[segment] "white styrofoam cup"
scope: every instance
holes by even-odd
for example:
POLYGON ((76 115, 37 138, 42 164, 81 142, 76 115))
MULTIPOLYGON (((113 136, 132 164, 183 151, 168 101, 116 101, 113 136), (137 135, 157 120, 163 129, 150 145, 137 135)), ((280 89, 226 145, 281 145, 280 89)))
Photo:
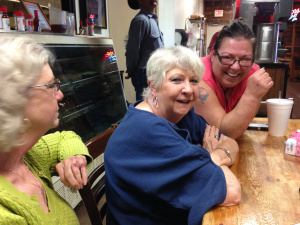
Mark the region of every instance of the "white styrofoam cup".
POLYGON ((270 136, 285 136, 286 131, 291 113, 292 108, 294 103, 293 100, 287 99, 274 98, 272 99, 268 99, 266 100, 267 108, 268 124, 269 128, 268 128, 270 136))

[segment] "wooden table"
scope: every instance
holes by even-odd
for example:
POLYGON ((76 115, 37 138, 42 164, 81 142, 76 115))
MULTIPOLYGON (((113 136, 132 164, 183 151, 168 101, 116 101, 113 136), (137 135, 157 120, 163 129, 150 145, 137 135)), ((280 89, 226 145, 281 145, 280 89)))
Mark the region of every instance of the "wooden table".
MULTIPOLYGON (((246 130, 244 134, 237 140, 240 148, 239 156, 236 164, 231 167, 231 169, 237 177, 241 184, 242 190, 242 198, 239 206, 223 207, 216 207, 205 214, 202 225, 254 225, 258 224, 279 225, 290 225, 300 223, 300 158, 289 156, 284 154, 284 143, 294 130, 300 129, 300 119, 289 120, 289 125, 285 137, 275 137, 268 135, 268 131, 246 130)), ((267 123, 267 118, 255 118, 253 123, 267 123)))

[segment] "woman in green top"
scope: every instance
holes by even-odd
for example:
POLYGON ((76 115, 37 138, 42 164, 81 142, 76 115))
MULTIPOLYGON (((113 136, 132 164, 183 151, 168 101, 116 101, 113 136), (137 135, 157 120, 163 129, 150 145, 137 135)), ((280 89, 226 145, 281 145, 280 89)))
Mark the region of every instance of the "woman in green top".
POLYGON ((62 100, 63 95, 59 88, 60 84, 54 76, 49 64, 54 58, 49 51, 29 38, 5 35, 0 35, 0 75, 1 79, 0 86, 0 224, 73 224, 79 224, 77 217, 70 205, 65 201, 54 191, 51 176, 58 174, 65 185, 75 189, 81 189, 87 182, 86 164, 92 161, 86 147, 79 136, 72 132, 59 132, 43 136, 48 130, 59 125, 58 114, 58 102, 62 100))

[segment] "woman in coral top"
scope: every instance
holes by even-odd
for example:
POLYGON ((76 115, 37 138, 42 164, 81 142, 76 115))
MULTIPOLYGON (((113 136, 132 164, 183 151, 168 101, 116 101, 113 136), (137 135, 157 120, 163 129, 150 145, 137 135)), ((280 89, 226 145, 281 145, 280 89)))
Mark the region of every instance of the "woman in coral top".
POLYGON ((219 128, 221 132, 228 134, 231 138, 238 138, 247 128, 249 124, 258 111, 260 105, 261 99, 273 85, 273 81, 269 75, 264 69, 260 69, 258 65, 254 64, 255 37, 252 31, 247 24, 240 20, 235 20, 231 25, 223 27, 217 38, 212 51, 209 56, 201 58, 205 68, 205 73, 200 84, 200 91, 199 98, 195 107, 195 112, 199 114, 205 118, 209 124, 213 125, 219 128))

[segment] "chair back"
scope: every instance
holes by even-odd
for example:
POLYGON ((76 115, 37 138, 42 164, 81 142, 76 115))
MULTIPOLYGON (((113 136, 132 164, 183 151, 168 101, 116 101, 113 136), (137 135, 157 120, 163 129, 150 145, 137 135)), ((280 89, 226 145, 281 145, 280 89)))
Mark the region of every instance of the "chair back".
POLYGON ((105 201, 103 205, 98 208, 98 205, 102 197, 104 196, 105 192, 105 177, 104 173, 105 173, 104 163, 102 163, 102 164, 96 167, 91 173, 88 178, 88 180, 87 185, 84 185, 83 189, 80 189, 79 192, 81 196, 83 202, 85 206, 90 219, 92 225, 103 225, 103 220, 106 214, 106 206, 107 208, 106 201, 105 201))
MULTIPOLYGON (((107 209, 106 198, 104 203, 99 205, 100 199, 104 200, 105 190, 105 171, 104 162, 99 165, 92 171, 88 177, 88 182, 83 188, 79 190, 81 197, 86 209, 92 225, 103 225, 103 220, 106 214, 106 207, 107 209)), ((118 124, 112 124, 110 129, 98 135, 85 143, 88 149, 90 154, 94 159, 98 157, 103 154, 108 141, 113 132, 117 128, 118 124)))

